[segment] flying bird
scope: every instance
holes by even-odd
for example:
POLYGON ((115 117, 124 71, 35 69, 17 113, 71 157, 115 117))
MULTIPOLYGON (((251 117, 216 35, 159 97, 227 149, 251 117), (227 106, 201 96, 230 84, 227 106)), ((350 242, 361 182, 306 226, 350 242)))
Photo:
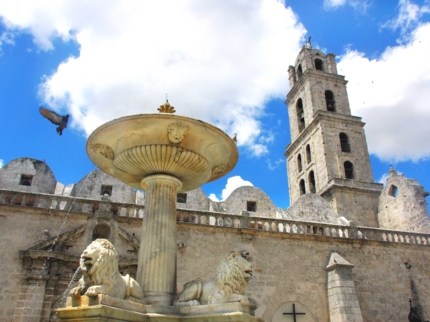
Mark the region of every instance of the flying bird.
POLYGON ((67 127, 69 116, 68 114, 63 116, 61 116, 54 112, 43 107, 40 107, 39 110, 42 116, 43 116, 53 123, 54 124, 59 126, 56 129, 57 133, 59 133, 59 135, 62 135, 62 131, 67 127))

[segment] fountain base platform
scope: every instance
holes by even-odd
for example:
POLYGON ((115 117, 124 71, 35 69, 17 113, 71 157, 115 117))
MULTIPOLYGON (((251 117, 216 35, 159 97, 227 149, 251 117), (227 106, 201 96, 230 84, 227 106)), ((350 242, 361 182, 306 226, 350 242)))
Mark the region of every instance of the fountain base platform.
POLYGON ((105 322, 129 322, 134 321, 167 322, 195 322, 199 321, 218 322, 262 322, 262 320, 251 315, 250 308, 237 302, 229 303, 183 307, 147 305, 141 303, 124 300, 101 294, 95 297, 82 296, 79 298, 74 298, 68 297, 65 308, 60 308, 55 310, 58 321, 77 322, 92 322, 96 321, 105 322))

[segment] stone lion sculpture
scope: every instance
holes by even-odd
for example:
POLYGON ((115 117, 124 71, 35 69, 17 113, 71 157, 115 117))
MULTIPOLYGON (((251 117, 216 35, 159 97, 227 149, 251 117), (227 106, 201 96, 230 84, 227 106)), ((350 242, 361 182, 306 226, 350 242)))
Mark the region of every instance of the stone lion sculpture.
POLYGON ((107 239, 96 239, 84 250, 80 258, 80 268, 83 273, 83 275, 79 282, 78 286, 72 289, 69 294, 76 297, 80 297, 81 295, 96 296, 99 294, 103 294, 122 299, 127 299, 131 296, 135 298, 143 299, 144 294, 141 288, 137 282, 127 274, 126 276, 122 276, 119 272, 118 265, 118 256, 115 247, 107 239))
POLYGON ((177 306, 188 306, 212 304, 235 302, 239 302, 252 308, 255 309, 255 301, 249 298, 244 295, 247 285, 248 280, 252 277, 253 267, 239 252, 234 252, 223 257, 218 266, 216 277, 212 280, 206 282, 200 279, 194 280, 185 284, 182 291, 178 296, 174 304, 177 306))

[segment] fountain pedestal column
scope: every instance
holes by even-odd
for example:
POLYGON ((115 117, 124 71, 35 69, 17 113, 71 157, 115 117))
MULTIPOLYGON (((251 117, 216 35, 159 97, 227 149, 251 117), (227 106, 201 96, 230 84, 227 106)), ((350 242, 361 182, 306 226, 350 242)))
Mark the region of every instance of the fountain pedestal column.
POLYGON ((173 304, 174 297, 176 294, 176 252, 177 248, 176 241, 176 200, 177 192, 182 186, 181 181, 174 177, 168 175, 158 174, 146 177, 142 181, 142 187, 146 190, 145 213, 143 221, 138 265, 137 278, 138 283, 142 286, 147 304, 162 305, 169 306, 173 304))

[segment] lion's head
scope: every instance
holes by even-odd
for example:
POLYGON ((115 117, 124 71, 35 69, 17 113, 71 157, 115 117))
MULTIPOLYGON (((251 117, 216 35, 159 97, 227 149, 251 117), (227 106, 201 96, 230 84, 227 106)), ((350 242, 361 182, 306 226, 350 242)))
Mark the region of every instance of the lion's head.
POLYGON ((102 284, 107 284, 114 286, 118 283, 117 279, 121 277, 118 268, 118 255, 112 243, 105 239, 97 239, 91 243, 83 252, 80 259, 80 267, 83 273, 89 277, 89 282, 93 285, 102 284))
POLYGON ((217 270, 217 275, 216 280, 220 289, 224 291, 227 295, 233 293, 244 294, 246 289, 248 280, 252 277, 253 269, 252 264, 247 261, 239 252, 234 252, 222 258, 217 270))
POLYGON ((170 142, 175 144, 180 143, 181 143, 185 136, 188 130, 188 126, 185 125, 181 123, 173 123, 168 126, 168 138, 170 142))

